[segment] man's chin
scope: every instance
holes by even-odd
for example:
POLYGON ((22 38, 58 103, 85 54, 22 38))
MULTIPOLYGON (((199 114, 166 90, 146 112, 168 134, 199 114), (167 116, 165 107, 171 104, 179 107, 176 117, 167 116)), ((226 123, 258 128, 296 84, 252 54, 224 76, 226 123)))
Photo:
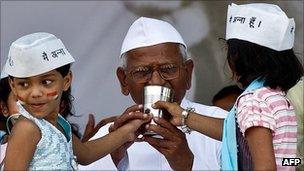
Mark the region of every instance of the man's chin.
POLYGON ((132 97, 132 99, 137 105, 142 104, 144 103, 142 98, 139 99, 138 97, 138 99, 134 97, 132 97))

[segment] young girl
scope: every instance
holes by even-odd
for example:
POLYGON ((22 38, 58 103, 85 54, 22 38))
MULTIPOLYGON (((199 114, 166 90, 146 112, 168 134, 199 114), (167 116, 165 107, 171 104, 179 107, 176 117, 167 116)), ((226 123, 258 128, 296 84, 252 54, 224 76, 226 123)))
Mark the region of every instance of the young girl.
POLYGON ((303 74, 303 67, 295 55, 292 49, 293 45, 295 25, 293 19, 288 19, 286 15, 278 6, 269 4, 257 4, 237 5, 233 4, 228 8, 226 37, 228 49, 227 58, 229 66, 238 85, 245 90, 238 98, 233 108, 226 119, 224 120, 203 116, 187 110, 183 109, 176 104, 161 102, 155 103, 154 108, 165 108, 173 117, 171 123, 177 126, 181 126, 186 130, 193 129, 211 137, 222 141, 222 169, 225 170, 294 170, 294 167, 282 166, 282 159, 296 157, 296 145, 297 125, 295 113, 292 104, 285 98, 285 92, 295 84, 303 74))
MULTIPOLYGON (((15 96, 12 92, 9 84, 9 80, 7 75, 3 72, 1 72, 0 89, 0 142, 1 146, 0 153, 1 153, 0 158, 0 167, 2 164, 2 162, 5 156, 6 149, 9 136, 9 135, 14 123, 18 120, 19 116, 20 116, 19 111, 17 104, 17 100, 15 96)), ((63 92, 63 96, 65 96, 61 98, 60 114, 65 118, 69 116, 73 116, 73 113, 71 112, 72 104, 71 105, 70 87, 69 90, 65 92, 63 92)), ((70 127, 72 128, 72 133, 76 135, 78 138, 78 130, 74 129, 74 127, 70 127)))
MULTIPOLYGON (((99 139, 92 141, 83 144, 76 136, 72 135, 70 125, 59 113, 63 92, 67 91, 70 87, 72 79, 72 75, 70 71, 70 65, 75 61, 64 46, 62 42, 53 35, 48 33, 35 33, 24 36, 12 43, 9 53, 8 64, 5 68, 5 73, 9 74, 9 81, 12 91, 18 100, 17 104, 19 108, 19 112, 22 116, 14 125, 8 144, 4 165, 4 170, 68 170, 77 169, 76 157, 78 162, 85 165, 90 163, 106 155, 126 142, 134 140, 136 137, 135 133, 139 127, 150 119, 147 115, 137 112, 127 116, 131 119, 134 119, 115 131, 99 139)), ((140 106, 134 106, 129 112, 140 110, 140 106)))

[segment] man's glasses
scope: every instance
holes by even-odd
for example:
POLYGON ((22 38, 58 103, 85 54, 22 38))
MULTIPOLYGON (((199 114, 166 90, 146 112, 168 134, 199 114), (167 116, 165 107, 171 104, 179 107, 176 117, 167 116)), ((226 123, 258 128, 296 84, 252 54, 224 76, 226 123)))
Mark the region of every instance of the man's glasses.
POLYGON ((143 66, 137 67, 129 72, 129 73, 134 81, 138 83, 144 83, 149 81, 152 77, 153 72, 156 70, 163 80, 172 80, 178 78, 180 74, 180 69, 181 65, 171 64, 165 64, 163 65, 154 67, 150 66, 143 66))

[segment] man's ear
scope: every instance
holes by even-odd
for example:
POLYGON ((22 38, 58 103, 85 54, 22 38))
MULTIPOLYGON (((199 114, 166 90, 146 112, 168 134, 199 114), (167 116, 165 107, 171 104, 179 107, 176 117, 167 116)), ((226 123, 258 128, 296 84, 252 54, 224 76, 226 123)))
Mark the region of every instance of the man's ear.
POLYGON ((64 81, 63 90, 66 91, 68 90, 71 85, 72 81, 72 76, 73 78, 72 73, 70 70, 69 73, 64 77, 64 81))
POLYGON ((194 65, 192 60, 191 59, 187 59, 189 60, 185 61, 185 71, 186 71, 185 75, 187 87, 187 89, 188 91, 191 87, 192 76, 194 65))
POLYGON ((126 95, 125 96, 129 95, 129 90, 127 80, 127 76, 123 68, 122 67, 118 67, 116 73, 117 76, 120 83, 121 90, 122 94, 126 95))

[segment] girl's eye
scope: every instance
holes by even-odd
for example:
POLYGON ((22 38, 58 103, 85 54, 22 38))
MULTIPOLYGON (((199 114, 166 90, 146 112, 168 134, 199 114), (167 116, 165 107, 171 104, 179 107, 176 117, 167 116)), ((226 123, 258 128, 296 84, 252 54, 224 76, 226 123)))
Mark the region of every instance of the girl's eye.
POLYGON ((28 87, 30 85, 26 82, 20 82, 19 81, 18 86, 20 86, 24 88, 28 87))
POLYGON ((51 84, 53 81, 49 80, 44 80, 43 79, 42 84, 47 85, 51 84))

